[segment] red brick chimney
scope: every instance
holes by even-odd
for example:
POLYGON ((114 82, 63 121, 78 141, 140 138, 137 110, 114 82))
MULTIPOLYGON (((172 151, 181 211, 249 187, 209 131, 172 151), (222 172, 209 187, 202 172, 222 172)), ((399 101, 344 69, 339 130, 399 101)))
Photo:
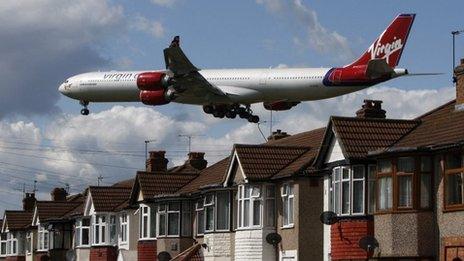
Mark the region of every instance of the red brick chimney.
POLYGON ((63 188, 54 188, 50 194, 51 194, 51 200, 54 201, 66 201, 66 198, 68 194, 66 190, 63 188))
POLYGON ((25 193, 25 197, 23 199, 23 210, 26 211, 30 212, 34 210, 35 204, 36 202, 35 193, 25 193))
POLYGON ((150 151, 149 153, 149 157, 146 162, 146 171, 148 172, 161 171, 167 171, 168 159, 165 158, 165 151, 150 151))
POLYGON ((207 167, 207 162, 204 158, 205 153, 201 152, 190 152, 188 155, 188 159, 186 163, 186 164, 190 164, 193 167, 198 170, 201 170, 207 167))
POLYGON ((461 63, 454 70, 454 74, 456 78, 456 102, 455 109, 458 111, 464 111, 464 59, 461 59, 461 63))
POLYGON ((377 118, 382 119, 386 118, 386 111, 381 108, 382 101, 380 100, 370 100, 366 99, 363 104, 361 109, 360 109, 356 112, 356 116, 359 118, 377 118))
POLYGON ((267 137, 268 141, 273 140, 277 140, 291 136, 290 135, 286 133, 288 132, 283 132, 279 129, 275 130, 277 131, 272 132, 272 136, 271 134, 268 138, 267 137))

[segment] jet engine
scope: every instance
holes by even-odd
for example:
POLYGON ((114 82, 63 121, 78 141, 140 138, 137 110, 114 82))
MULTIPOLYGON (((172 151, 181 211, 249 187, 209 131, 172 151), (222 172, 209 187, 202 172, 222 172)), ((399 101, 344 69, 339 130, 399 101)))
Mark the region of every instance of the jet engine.
POLYGON ((277 101, 275 102, 264 102, 263 104, 264 108, 268 110, 279 111, 288 110, 300 103, 301 102, 293 102, 281 101, 277 101))
POLYGON ((141 90, 139 96, 140 100, 143 104, 148 105, 162 105, 170 103, 171 99, 170 98, 166 96, 165 90, 152 90, 154 91, 146 90, 141 90))
POLYGON ((162 72, 146 72, 139 74, 137 78, 137 86, 140 90, 145 91, 152 91, 163 90, 168 87, 169 80, 169 76, 162 72))

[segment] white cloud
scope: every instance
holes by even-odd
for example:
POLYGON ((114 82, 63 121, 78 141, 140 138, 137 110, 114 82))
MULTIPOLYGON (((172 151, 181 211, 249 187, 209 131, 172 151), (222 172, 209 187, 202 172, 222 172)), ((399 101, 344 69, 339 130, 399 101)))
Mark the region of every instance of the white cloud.
POLYGON ((159 21, 154 21, 150 20, 143 16, 139 15, 137 16, 136 16, 132 24, 132 27, 139 31, 146 33, 156 38, 161 38, 165 35, 165 30, 163 24, 159 21))
POLYGON ((298 26, 306 28, 304 40, 296 36, 292 39, 295 45, 302 48, 305 47, 310 47, 321 53, 332 54, 333 58, 342 61, 347 61, 354 57, 353 53, 349 45, 347 38, 335 31, 332 31, 326 28, 320 23, 316 12, 300 1, 302 0, 256 0, 257 3, 265 6, 271 13, 283 16, 289 19, 294 19, 298 22, 298 26))

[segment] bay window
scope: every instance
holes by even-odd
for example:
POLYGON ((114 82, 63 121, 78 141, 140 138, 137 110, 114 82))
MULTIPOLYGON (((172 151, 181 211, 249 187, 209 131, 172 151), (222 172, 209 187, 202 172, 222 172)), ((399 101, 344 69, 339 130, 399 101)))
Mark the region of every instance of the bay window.
POLYGON ((382 159, 378 160, 377 186, 378 187, 377 202, 377 209, 380 211, 397 211, 419 209, 430 209, 432 205, 432 190, 433 186, 432 181, 433 175, 432 158, 429 156, 403 156, 393 159, 382 159))
POLYGON ((90 242, 89 238, 90 232, 90 219, 88 218, 84 218, 77 220, 76 225, 75 239, 75 243, 76 247, 88 247, 90 242))
POLYGON ((139 224, 139 238, 142 239, 154 239, 156 236, 156 217, 157 215, 155 206, 150 206, 141 204, 139 210, 139 215, 140 219, 139 224))
POLYGON ((230 196, 228 191, 222 191, 216 193, 216 230, 221 231, 225 231, 229 230, 230 224, 229 225, 230 209, 230 196))
POLYGON ((93 244, 96 245, 104 244, 107 242, 106 239, 107 223, 107 219, 106 215, 97 215, 93 216, 93 244))
POLYGON ((294 223, 294 189, 293 184, 289 183, 285 183, 287 184, 283 184, 281 194, 282 199, 283 203, 282 205, 283 207, 283 227, 293 227, 294 223))
POLYGON ((126 244, 128 241, 128 217, 127 213, 122 213, 119 218, 120 220, 119 226, 120 232, 119 236, 120 244, 126 244))
POLYGON ((368 185, 368 214, 372 214, 375 212, 376 204, 376 190, 375 186, 377 169, 376 165, 369 165, 368 168, 368 175, 367 179, 368 185))
POLYGON ((45 227, 44 225, 39 224, 38 227, 37 246, 37 250, 40 251, 48 251, 49 247, 49 241, 50 237, 49 236, 49 232, 45 227))
POLYGON ((205 232, 209 232, 214 231, 214 194, 212 193, 210 193, 205 196, 204 204, 205 218, 205 232))
POLYGON ((16 236, 16 233, 12 232, 8 232, 7 235, 7 255, 18 255, 18 240, 16 236))
POLYGON ((339 215, 360 215, 364 214, 365 202, 365 165, 355 165, 353 166, 343 166, 335 167, 332 172, 332 201, 333 211, 339 215))
POLYGON ((453 153, 446 155, 445 160, 445 198, 445 208, 449 210, 458 209, 464 208, 464 155, 457 153, 453 153))
POLYGON ((275 219, 275 186, 273 185, 267 185, 266 188, 266 221, 265 225, 269 227, 275 227, 276 224, 275 219))
POLYGON ((230 225, 230 196, 229 191, 218 191, 208 193, 201 199, 196 203, 197 234, 202 234, 206 232, 223 231, 229 231, 230 225))
POLYGON ((111 244, 115 245, 117 242, 117 220, 115 215, 110 215, 109 218, 109 240, 110 244, 111 244))

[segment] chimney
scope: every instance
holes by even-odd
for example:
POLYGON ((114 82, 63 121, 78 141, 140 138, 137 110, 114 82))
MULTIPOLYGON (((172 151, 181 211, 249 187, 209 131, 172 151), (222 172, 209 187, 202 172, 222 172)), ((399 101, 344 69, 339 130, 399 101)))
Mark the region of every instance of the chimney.
POLYGON ((66 190, 63 188, 54 188, 50 194, 51 194, 51 200, 54 201, 66 201, 66 198, 68 194, 66 190))
POLYGON ((277 140, 291 136, 285 132, 283 132, 279 129, 278 129, 274 132, 272 132, 272 136, 271 134, 268 138, 267 137, 268 141, 273 140, 277 140))
POLYGON ((25 197, 23 199, 23 210, 28 212, 32 212, 34 209, 36 201, 35 194, 36 193, 25 193, 25 197))
POLYGON ((149 153, 149 157, 146 162, 146 172, 163 171, 167 171, 167 165, 169 161, 165 158, 165 151, 150 151, 149 153))
POLYGON ((186 163, 186 164, 190 164, 193 167, 198 170, 201 170, 207 167, 207 162, 204 158, 205 153, 201 152, 190 152, 188 155, 188 159, 186 163))
POLYGON ((464 111, 464 59, 461 59, 460 64, 454 70, 454 74, 456 82, 456 101, 455 110, 458 111, 464 111))
POLYGON ((356 116, 359 118, 372 118, 385 119, 386 117, 386 111, 381 108, 382 101, 380 100, 364 100, 364 104, 363 104, 361 109, 360 109, 356 112, 356 116))

